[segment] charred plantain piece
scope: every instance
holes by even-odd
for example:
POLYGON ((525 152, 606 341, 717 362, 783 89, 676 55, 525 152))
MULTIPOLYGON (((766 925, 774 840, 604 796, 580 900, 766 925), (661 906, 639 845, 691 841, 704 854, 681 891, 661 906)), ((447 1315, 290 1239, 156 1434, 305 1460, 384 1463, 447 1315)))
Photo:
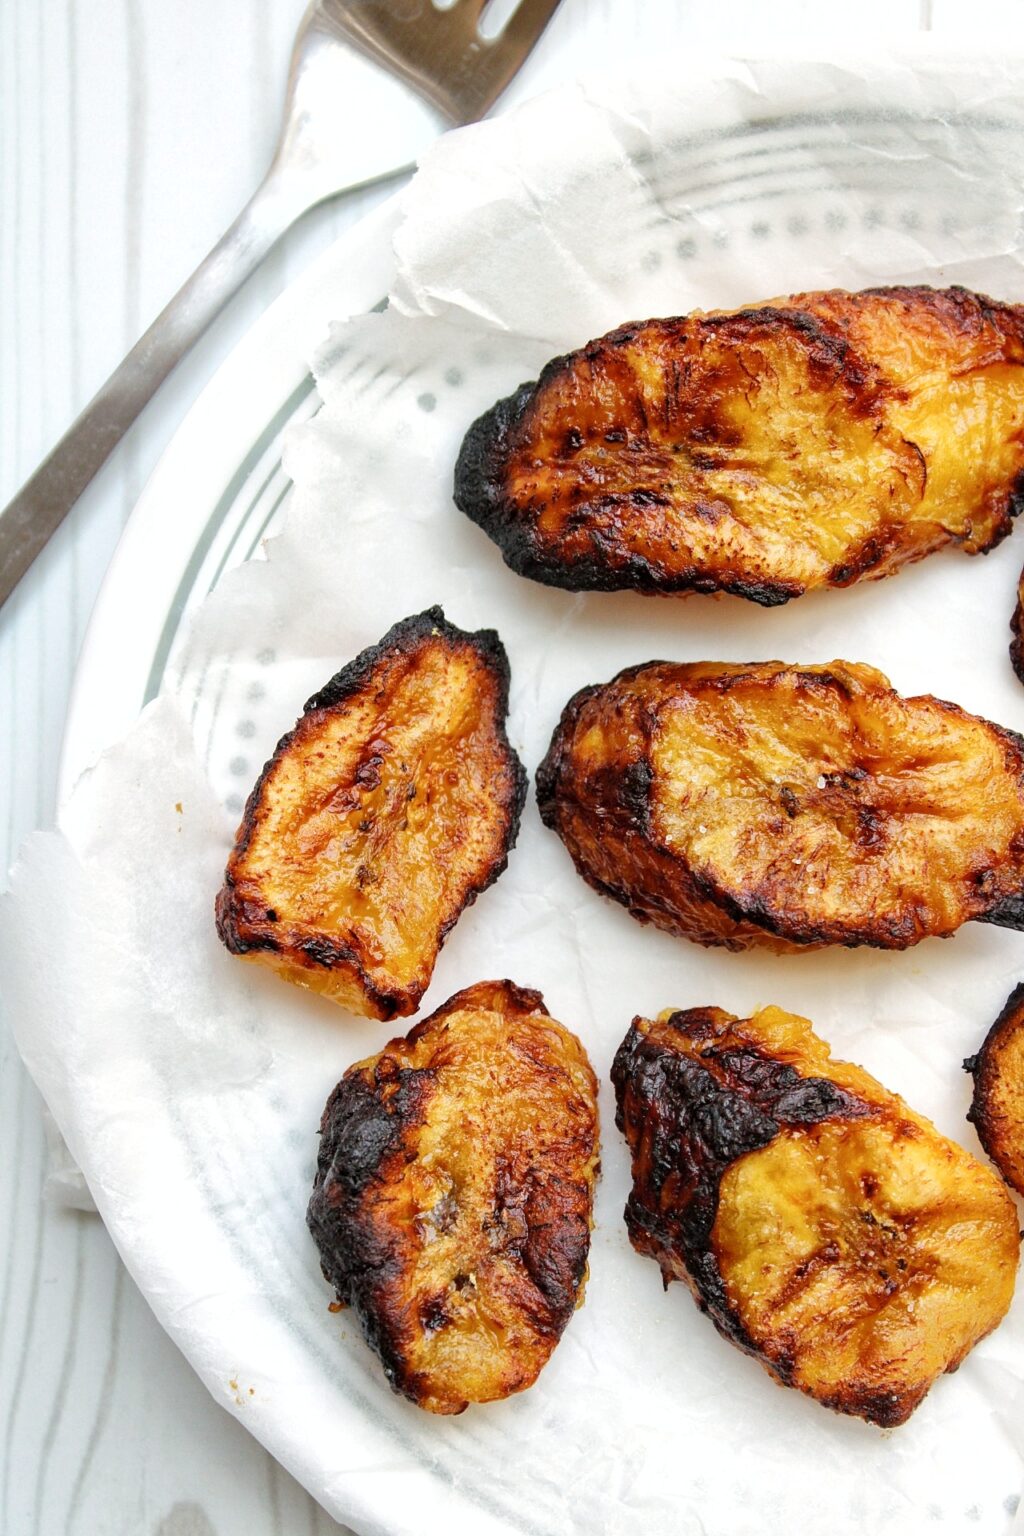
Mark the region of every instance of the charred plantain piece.
POLYGON ((974 1093, 968 1119, 974 1124, 983 1147, 1009 1185, 1024 1197, 1024 985, 1018 985, 1011 994, 976 1056, 967 1059, 963 1066, 974 1075, 974 1093))
POLYGON ((811 590, 882 577, 950 543, 970 553, 987 552, 1005 537, 1024 501, 1024 307, 1000 304, 960 288, 899 287, 800 294, 755 308, 628 324, 547 366, 536 383, 525 384, 475 422, 463 443, 455 474, 455 503, 497 543, 507 563, 520 574, 567 589, 634 589, 647 594, 726 591, 771 606, 811 590))
POLYGON ((329 996, 353 1012, 384 1020, 414 1013, 431 977, 438 952, 461 912, 503 871, 518 831, 527 777, 505 733, 509 680, 507 655, 495 631, 462 632, 435 607, 394 626, 379 644, 366 650, 309 700, 294 730, 281 739, 249 798, 216 905, 217 932, 231 952, 270 965, 291 981, 329 996))
POLYGON ((472 1402, 494 1401, 532 1386, 584 1295, 598 1158, 597 1085, 584 1049, 576 1037, 547 1015, 541 994, 504 981, 479 982, 456 995, 408 1034, 347 1071, 323 1111, 318 1169, 306 1219, 320 1251, 323 1272, 342 1304, 353 1306, 394 1390, 435 1414, 458 1414, 472 1402))
POLYGON ((593 887, 626 905, 634 917, 702 943, 741 949, 760 943, 784 951, 834 944, 904 949, 929 936, 947 936, 971 918, 1019 928, 1024 918, 1024 739, 930 696, 903 699, 870 667, 839 661, 823 666, 654 662, 625 670, 609 683, 581 690, 566 706, 536 780, 542 819, 561 836, 580 873, 593 887))
POLYGON ((1014 1203, 995 1174, 857 1066, 835 1061, 806 1020, 771 1007, 744 1021, 713 1007, 635 1019, 613 1063, 618 1123, 631 1149, 634 1182, 624 1215, 634 1249, 657 1260, 666 1283, 681 1278, 723 1336, 757 1358, 781 1384, 798 1388, 826 1406, 886 1427, 904 1423, 941 1372, 955 1370, 975 1344, 1000 1323, 1012 1298, 1020 1246, 1014 1203))

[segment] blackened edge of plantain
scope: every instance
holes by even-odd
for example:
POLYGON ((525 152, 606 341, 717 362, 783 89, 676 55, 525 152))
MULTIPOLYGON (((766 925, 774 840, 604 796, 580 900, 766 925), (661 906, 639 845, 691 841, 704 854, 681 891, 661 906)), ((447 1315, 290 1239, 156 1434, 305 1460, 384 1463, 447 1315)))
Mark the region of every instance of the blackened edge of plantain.
POLYGON ((1024 570, 1022 570, 1018 585, 1018 598, 1010 622, 1012 637, 1009 649, 1010 658, 1015 673, 1019 680, 1024 684, 1024 604, 1021 599, 1021 591, 1024 587, 1024 570))
POLYGON ((396 622, 380 640, 366 648, 330 678, 326 684, 308 699, 303 708, 303 717, 320 710, 331 710, 355 695, 372 675, 377 666, 393 657, 410 653, 435 633, 453 645, 469 642, 483 655, 495 663, 506 684, 504 703, 507 704, 508 661, 497 631, 487 630, 469 633, 448 622, 441 605, 434 605, 422 612, 396 622))
POLYGON ((529 520, 510 507, 501 486, 517 430, 537 394, 557 372, 571 365, 582 352, 558 357, 548 363, 537 380, 524 383, 473 422, 465 436, 456 462, 453 495, 456 506, 497 545, 506 564, 517 574, 555 588, 572 591, 634 591, 647 596, 693 593, 734 595, 767 607, 780 606, 803 594, 806 587, 799 582, 733 580, 701 573, 696 566, 669 576, 638 554, 631 553, 614 567, 599 557, 570 559, 546 552, 535 542, 529 520))
MULTIPOLYGON (((519 424, 541 381, 525 381, 508 396, 500 399, 472 423, 463 440, 456 462, 454 473, 453 497, 457 507, 476 524, 493 536, 491 523, 502 503, 501 478, 508 441, 519 424)), ((553 365, 549 364, 541 377, 548 373, 553 365)), ((554 361, 560 365, 565 359, 559 358, 554 361)))
MULTIPOLYGON (((392 1172, 400 1173, 408 1159, 404 1134, 425 1122, 429 1101, 437 1083, 437 1068, 400 1067, 388 1053, 392 1040, 369 1064, 351 1066, 329 1095, 321 1120, 317 1165, 305 1223, 318 1249, 323 1276, 343 1306, 353 1308, 368 1346, 378 1355, 392 1390, 420 1403, 416 1374, 409 1371, 395 1332, 396 1312, 383 1303, 382 1291, 403 1278, 403 1255, 391 1251, 373 1214, 374 1186, 387 1188, 392 1172)), ((531 1319, 536 1330, 560 1337, 577 1307, 590 1247, 590 1224, 585 1222, 576 1232, 554 1234, 558 1252, 553 1263, 527 1243, 521 1258, 550 1311, 549 1327, 538 1315, 531 1319)), ((505 979, 491 984, 502 994, 492 1005, 522 1017, 549 1016, 542 993, 505 979)), ((411 1047, 455 1011, 479 1002, 480 982, 461 990, 410 1030, 404 1039, 411 1047)), ((549 1242, 553 1234, 545 1224, 543 1237, 549 1242)))
POLYGON ((368 1346, 379 1356, 387 1379, 394 1390, 417 1400, 403 1357, 387 1325, 390 1313, 377 1302, 377 1290, 402 1277, 402 1256, 389 1250, 371 1219, 362 1218, 362 1202, 375 1183, 386 1183, 387 1160, 402 1157, 403 1135, 409 1125, 421 1121, 437 1075, 432 1069, 401 1069, 397 1073, 397 1084, 385 1103, 375 1076, 351 1068, 331 1092, 321 1120, 317 1167, 306 1215, 307 1226, 317 1246, 323 1275, 342 1305, 353 1307, 368 1346))
POLYGON ((982 1147, 1005 1181, 1024 1197, 1024 1188, 1007 1170, 996 1128, 991 1123, 988 1104, 998 1073, 997 1055, 1005 1034, 1009 1034, 1021 1026, 1021 1016, 1024 1011, 1024 983, 1020 983, 1012 990, 998 1016, 988 1031, 978 1052, 964 1060, 963 1066, 973 1079, 972 1101, 965 1118, 974 1126, 982 1147))
MULTIPOLYGON (((239 956, 255 951, 274 951, 288 947, 268 931, 243 939, 239 927, 232 862, 247 851, 256 822, 260 799, 269 774, 312 714, 334 709, 359 692, 378 666, 394 656, 410 653, 435 633, 454 646, 468 644, 476 650, 497 680, 495 707, 496 735, 512 772, 512 788, 508 801, 503 851, 491 864, 484 879, 468 892, 463 903, 439 931, 437 953, 460 916, 507 869, 508 857, 517 842, 529 779, 524 765, 507 737, 507 721, 511 674, 507 652, 496 629, 465 632, 448 621, 440 604, 396 622, 380 641, 366 648, 342 668, 306 702, 297 724, 279 740, 247 799, 223 882, 215 901, 216 933, 229 951, 239 956)), ((295 946, 316 966, 327 969, 351 964, 361 985, 385 1022, 416 1008, 421 994, 413 988, 395 992, 378 990, 363 967, 358 953, 350 946, 320 936, 295 946)), ((267 919, 266 911, 261 911, 258 918, 267 919)))
MULTIPOLYGON (((608 684, 589 685, 577 691, 564 706, 545 755, 535 772, 535 792, 541 819, 545 826, 561 835, 558 812, 561 790, 561 780, 569 753, 572 733, 582 708, 591 699, 642 668, 632 667, 621 672, 608 684)), ((621 782, 616 784, 616 801, 635 830, 647 833, 650 826, 650 790, 653 779, 653 766, 649 760, 642 758, 631 763, 621 782)), ((568 782, 572 783, 574 776, 572 766, 568 763, 568 782)))
MULTIPOLYGON (((1016 931, 1024 931, 1024 885, 1021 890, 1007 896, 996 902, 985 912, 977 915, 970 920, 1016 931)), ((1005 740, 1008 751, 1016 756, 1020 776, 1024 783, 1024 735, 1016 731, 989 721, 985 721, 997 735, 1005 740)), ((944 707, 959 708, 948 704, 944 707)), ((1019 851, 1024 852, 1024 846, 1019 851)))
POLYGON ((994 905, 987 911, 970 920, 1015 931, 1024 931, 1024 894, 1018 893, 1005 898, 994 905))
MULTIPOLYGON (((714 1006, 678 1011, 657 1028, 671 1028, 707 1046, 700 1052, 708 1066, 648 1035, 635 1017, 616 1054, 610 1075, 616 1096, 616 1126, 625 1136, 631 1155, 633 1186, 623 1214, 633 1249, 658 1261, 665 1286, 677 1277, 670 1260, 681 1258, 696 1302, 723 1337, 763 1363, 783 1385, 795 1386, 795 1357, 768 1358, 745 1329, 728 1296, 712 1243, 722 1178, 733 1161, 769 1145, 783 1128, 835 1119, 862 1119, 875 1113, 871 1105, 826 1078, 802 1077, 795 1069, 750 1045, 715 1050, 714 1041, 735 1020, 714 1006), (658 1210, 658 1195, 671 1182, 670 1210, 658 1210)), ((894 1394, 882 1393, 860 1399, 838 1398, 825 1405, 856 1414, 883 1428, 902 1422, 906 1415, 894 1394)))

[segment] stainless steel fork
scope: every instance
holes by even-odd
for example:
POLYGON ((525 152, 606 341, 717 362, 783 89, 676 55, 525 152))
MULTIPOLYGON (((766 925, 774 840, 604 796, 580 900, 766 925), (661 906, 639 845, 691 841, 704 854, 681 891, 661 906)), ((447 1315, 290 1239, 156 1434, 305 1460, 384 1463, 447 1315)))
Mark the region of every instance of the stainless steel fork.
POLYGON ((407 171, 421 150, 446 127, 476 121, 487 112, 528 56, 560 0, 523 0, 498 36, 485 40, 478 28, 487 0, 459 0, 443 11, 430 0, 313 0, 300 24, 292 54, 285 109, 276 152, 263 183, 218 244, 161 313, 0 516, 0 600, 2 604, 170 372, 285 231, 305 212, 330 197, 407 171), (373 119, 354 124, 351 103, 354 90, 365 97, 367 65, 347 45, 382 67, 373 85, 373 119))

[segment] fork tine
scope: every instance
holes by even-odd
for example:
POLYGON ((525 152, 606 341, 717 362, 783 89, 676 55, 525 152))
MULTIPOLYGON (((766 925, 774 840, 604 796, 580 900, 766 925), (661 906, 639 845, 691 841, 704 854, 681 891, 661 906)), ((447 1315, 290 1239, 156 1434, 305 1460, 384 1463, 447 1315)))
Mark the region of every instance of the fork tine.
POLYGON ((494 40, 495 45, 522 49, 523 60, 536 44, 561 0, 520 0, 520 4, 503 29, 494 40))
POLYGON ((485 115, 528 57, 560 0, 522 0, 501 32, 489 40, 479 37, 478 22, 484 8, 480 0, 460 0, 441 11, 429 0, 314 0, 314 7, 326 17, 334 31, 423 96, 453 125, 473 122, 485 115))

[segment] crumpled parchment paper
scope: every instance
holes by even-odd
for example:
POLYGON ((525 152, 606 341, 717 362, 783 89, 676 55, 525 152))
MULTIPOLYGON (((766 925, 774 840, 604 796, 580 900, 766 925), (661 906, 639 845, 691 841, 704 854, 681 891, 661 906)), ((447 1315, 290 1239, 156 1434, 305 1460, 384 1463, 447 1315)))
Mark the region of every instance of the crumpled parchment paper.
POLYGON ((753 301, 806 287, 955 280, 1021 301, 1024 104, 1014 63, 917 62, 864 64, 699 63, 667 79, 566 89, 438 144, 410 189, 390 310, 333 328, 315 364, 324 409, 291 437, 287 463, 297 487, 285 531, 261 561, 228 576, 179 649, 166 693, 80 783, 54 832, 26 845, 0 920, 0 978, 20 1047, 136 1281, 211 1390, 340 1520, 377 1535, 661 1536, 1009 1530, 1024 1479, 1024 1300, 902 1429, 886 1435, 783 1390, 718 1336, 679 1285, 663 1293, 656 1266, 630 1252, 621 1218, 629 1172, 606 1081, 613 1052, 634 1013, 713 1002, 741 1014, 770 1001, 809 1015, 822 1035, 970 1147, 969 1083, 961 1069, 1024 968, 1024 936, 976 926, 902 954, 835 951, 792 957, 709 952, 642 927, 584 886, 530 800, 507 874, 460 920, 439 961, 423 1013, 475 979, 505 976, 542 989, 552 1012, 584 1038, 602 1083, 604 1162, 587 1299, 535 1388, 514 1400, 438 1421, 392 1396, 350 1317, 334 1314, 303 1222, 322 1104, 341 1072, 392 1034, 229 957, 214 935, 212 905, 244 794, 308 694, 397 619, 439 601, 458 625, 498 627, 512 660, 510 736, 532 773, 571 692, 650 657, 871 661, 904 693, 932 692, 1022 730, 1024 693, 1009 669, 1005 642, 1021 555, 1011 541, 985 560, 940 555, 890 580, 763 611, 732 598, 668 601, 548 590, 517 577, 451 503, 452 463, 469 422, 553 355, 627 319, 753 301))

